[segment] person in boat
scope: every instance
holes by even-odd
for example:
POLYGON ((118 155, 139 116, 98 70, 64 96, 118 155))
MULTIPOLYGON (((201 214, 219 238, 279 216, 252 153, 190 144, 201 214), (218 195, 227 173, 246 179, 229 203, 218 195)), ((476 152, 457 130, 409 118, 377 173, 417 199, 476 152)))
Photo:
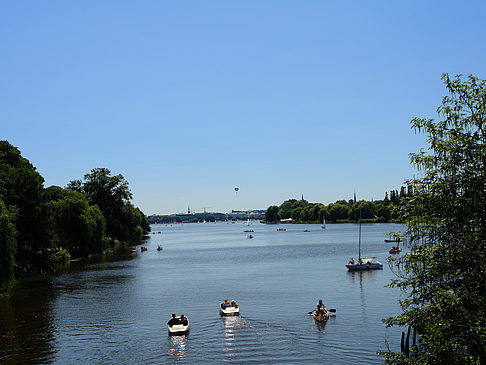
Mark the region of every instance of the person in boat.
POLYGON ((176 314, 172 314, 172 316, 170 320, 168 321, 168 325, 171 326, 179 323, 179 319, 176 318, 176 314))
POLYGON ((322 299, 319 299, 317 304, 316 306, 316 310, 317 314, 321 314, 325 316, 327 316, 329 312, 328 311, 323 303, 322 299))
POLYGON ((188 323, 188 321, 186 317, 182 314, 181 313, 180 319, 180 323, 184 325, 187 325, 188 323))
POLYGON ((233 299, 230 304, 231 307, 235 307, 236 309, 237 305, 237 304, 233 299))
POLYGON ((222 303, 222 307, 223 309, 228 307, 229 305, 227 298, 226 300, 225 298, 224 303, 222 303))
POLYGON ((354 259, 355 258, 351 258, 348 263, 348 265, 354 265, 355 264, 354 259))

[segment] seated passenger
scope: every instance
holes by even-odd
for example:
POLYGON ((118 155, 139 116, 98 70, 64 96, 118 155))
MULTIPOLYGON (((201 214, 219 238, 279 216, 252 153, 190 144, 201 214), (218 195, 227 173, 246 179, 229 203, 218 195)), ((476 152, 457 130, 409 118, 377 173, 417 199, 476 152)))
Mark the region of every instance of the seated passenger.
POLYGON ((186 317, 182 314, 181 313, 180 319, 180 323, 184 325, 187 325, 188 323, 188 321, 186 317))
POLYGON ((328 314, 328 312, 324 304, 323 303, 322 299, 319 299, 318 303, 316 307, 317 313, 323 314, 323 315, 327 316, 328 314))
POLYGON ((178 324, 179 320, 176 318, 176 314, 172 314, 172 318, 168 321, 168 325, 171 326, 177 324, 178 324))
POLYGON ((348 265, 354 265, 355 264, 354 259, 355 258, 351 258, 348 263, 348 265))

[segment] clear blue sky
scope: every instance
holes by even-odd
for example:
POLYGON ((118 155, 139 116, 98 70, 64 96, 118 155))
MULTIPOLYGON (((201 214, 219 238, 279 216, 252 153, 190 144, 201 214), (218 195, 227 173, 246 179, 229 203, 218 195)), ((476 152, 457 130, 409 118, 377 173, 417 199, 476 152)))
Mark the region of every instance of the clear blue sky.
POLYGON ((0 5, 0 136, 19 148, 46 180, 45 185, 64 185, 99 166, 124 175, 134 195, 134 203, 147 214, 179 212, 190 209, 228 212, 232 209, 261 209, 303 195, 308 201, 328 203, 352 197, 354 190, 361 199, 382 199, 386 190, 395 189, 415 172, 409 165, 408 154, 426 146, 424 137, 415 135, 408 125, 412 117, 433 117, 446 91, 440 79, 441 74, 472 74, 485 79, 486 51, 486 2, 482 1, 162 1, 1 1, 0 5), (234 186, 241 188, 236 196, 234 186))

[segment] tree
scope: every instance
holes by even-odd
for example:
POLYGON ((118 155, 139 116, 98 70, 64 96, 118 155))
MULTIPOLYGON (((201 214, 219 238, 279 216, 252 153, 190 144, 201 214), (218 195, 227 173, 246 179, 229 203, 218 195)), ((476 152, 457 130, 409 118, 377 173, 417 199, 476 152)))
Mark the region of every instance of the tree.
POLYGON ((266 211, 265 214, 265 222, 271 223, 274 222, 278 221, 279 217, 278 215, 279 207, 274 205, 275 206, 269 206, 266 211))
POLYGON ((410 155, 411 163, 421 171, 423 177, 407 181, 413 188, 413 196, 406 197, 399 208, 400 214, 407 227, 407 235, 411 237, 412 253, 391 259, 400 276, 389 285, 403 289, 409 296, 401 301, 403 311, 400 315, 386 319, 387 324, 413 327, 419 334, 419 344, 413 348, 410 358, 402 353, 384 352, 387 363, 468 364, 486 364, 486 272, 485 268, 486 252, 486 82, 470 75, 465 81, 460 75, 452 80, 445 73, 442 78, 449 93, 438 109, 438 114, 443 120, 437 122, 431 119, 414 118, 411 123, 413 130, 427 134, 431 154, 422 151, 410 155))
POLYGON ((85 257, 92 253, 101 253, 104 247, 105 231, 105 220, 98 206, 90 206, 87 199, 84 194, 77 192, 68 192, 64 198, 56 201, 51 201, 49 205, 52 216, 55 217, 55 225, 54 229, 58 235, 58 245, 68 250, 73 257, 85 257))
POLYGON ((328 207, 327 211, 329 220, 333 222, 336 222, 337 220, 346 219, 348 218, 349 207, 346 205, 338 203, 332 203, 328 205, 328 207))
POLYGON ((16 249, 16 243, 15 239, 16 231, 14 224, 14 215, 9 212, 1 199, 0 202, 0 253, 1 251, 0 260, 0 291, 14 276, 13 268, 15 263, 14 256, 16 249))
POLYGON ((106 168, 96 168, 84 176, 84 183, 79 180, 73 180, 68 184, 67 189, 74 192, 81 192, 85 194, 89 201, 90 205, 97 205, 106 220, 106 236, 124 241, 130 239, 136 239, 141 238, 143 234, 150 231, 150 226, 146 217, 139 209, 134 207, 130 202, 132 195, 128 186, 128 183, 121 174, 111 176, 110 170, 106 168))
POLYGON ((353 220, 358 221, 360 217, 360 207, 361 209, 361 218, 364 219, 370 219, 375 218, 376 214, 375 213, 375 205, 373 202, 361 201, 360 201, 353 204, 349 211, 349 219, 353 220))
POLYGON ((298 206, 293 209, 292 208, 291 214, 291 218, 295 221, 299 221, 301 216, 302 210, 303 209, 299 206, 298 206))
POLYGON ((48 243, 41 239, 44 237, 42 223, 39 218, 40 214, 41 197, 44 180, 33 165, 21 155, 20 151, 7 141, 0 141, 0 198, 4 203, 9 211, 16 211, 14 224, 17 232, 16 239, 17 245, 15 257, 16 265, 15 267, 19 274, 24 274, 28 275, 46 271, 45 264, 48 260, 43 260, 48 248, 48 243))

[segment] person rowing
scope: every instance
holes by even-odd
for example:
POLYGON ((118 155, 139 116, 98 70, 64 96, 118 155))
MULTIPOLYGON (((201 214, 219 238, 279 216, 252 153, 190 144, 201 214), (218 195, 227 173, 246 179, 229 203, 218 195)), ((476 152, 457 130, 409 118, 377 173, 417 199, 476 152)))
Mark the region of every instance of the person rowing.
POLYGON ((317 304, 316 307, 316 312, 317 314, 321 314, 327 317, 329 315, 329 311, 328 311, 323 303, 322 299, 319 299, 317 304))

